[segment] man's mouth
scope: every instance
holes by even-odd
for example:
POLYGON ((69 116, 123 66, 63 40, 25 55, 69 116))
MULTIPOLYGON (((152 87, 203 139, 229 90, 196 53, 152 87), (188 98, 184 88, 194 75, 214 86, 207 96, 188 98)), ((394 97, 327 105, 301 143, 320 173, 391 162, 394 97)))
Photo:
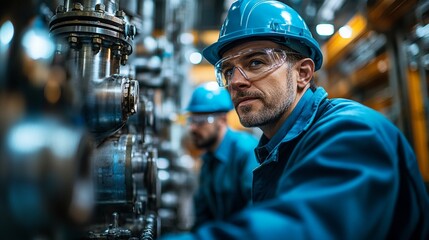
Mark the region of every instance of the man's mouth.
POLYGON ((237 107, 241 105, 250 104, 254 101, 258 99, 257 98, 247 97, 243 98, 240 98, 237 102, 236 100, 237 104, 236 105, 237 107))
POLYGON ((193 139, 197 139, 201 138, 201 135, 197 133, 193 132, 191 132, 191 136, 193 139))

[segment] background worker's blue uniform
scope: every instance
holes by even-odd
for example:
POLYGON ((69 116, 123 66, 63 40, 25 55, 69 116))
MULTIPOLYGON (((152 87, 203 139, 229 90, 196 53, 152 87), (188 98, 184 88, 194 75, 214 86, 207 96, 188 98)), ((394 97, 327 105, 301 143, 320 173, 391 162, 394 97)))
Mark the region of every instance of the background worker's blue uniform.
POLYGON ((429 239, 429 198, 420 174, 415 156, 407 141, 394 125, 377 112, 358 103, 342 99, 327 100, 327 94, 323 88, 318 88, 315 92, 308 90, 276 135, 270 140, 262 137, 258 147, 255 151, 261 164, 254 172, 253 197, 253 207, 245 209, 228 221, 204 225, 193 234, 182 235, 179 239, 348 239, 429 239))
POLYGON ((258 142, 256 138, 249 133, 236 131, 228 128, 224 137, 220 144, 214 153, 208 152, 202 156, 203 163, 200 174, 199 186, 194 199, 196 219, 195 220, 196 226, 208 221, 225 219, 235 213, 241 210, 251 202, 252 172, 259 165, 255 157, 254 150, 258 142))

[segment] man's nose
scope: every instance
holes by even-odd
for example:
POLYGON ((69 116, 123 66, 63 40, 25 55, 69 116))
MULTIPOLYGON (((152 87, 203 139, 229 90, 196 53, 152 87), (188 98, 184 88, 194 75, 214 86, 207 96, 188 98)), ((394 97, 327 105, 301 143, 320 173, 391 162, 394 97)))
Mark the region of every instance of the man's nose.
POLYGON ((193 131, 198 128, 198 124, 194 123, 193 124, 192 122, 188 124, 190 130, 193 131))
POLYGON ((201 128, 204 128, 204 125, 197 123, 189 123, 189 131, 192 132, 199 132, 203 129, 201 128))
POLYGON ((243 87, 249 84, 249 82, 245 73, 240 67, 234 67, 232 76, 231 77, 229 85, 233 86, 234 87, 243 87))

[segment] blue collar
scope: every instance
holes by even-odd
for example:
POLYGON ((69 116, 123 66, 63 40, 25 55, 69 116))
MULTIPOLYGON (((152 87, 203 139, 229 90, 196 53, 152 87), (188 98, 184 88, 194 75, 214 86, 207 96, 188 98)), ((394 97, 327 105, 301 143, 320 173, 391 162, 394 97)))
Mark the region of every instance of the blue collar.
POLYGON ((203 161, 210 161, 211 159, 215 159, 220 161, 223 162, 227 162, 228 160, 228 156, 230 156, 230 152, 232 151, 232 147, 231 137, 233 133, 231 129, 229 128, 228 127, 224 137, 218 147, 214 152, 209 152, 205 153, 202 157, 203 161))
POLYGON ((257 159, 260 164, 264 162, 278 145, 283 142, 288 141, 294 138, 304 130, 308 128, 314 117, 316 115, 317 109, 321 101, 326 98, 327 94, 323 88, 320 87, 314 92, 310 89, 307 90, 296 106, 281 127, 271 139, 268 139, 264 134, 260 139, 259 143, 255 151, 257 159))

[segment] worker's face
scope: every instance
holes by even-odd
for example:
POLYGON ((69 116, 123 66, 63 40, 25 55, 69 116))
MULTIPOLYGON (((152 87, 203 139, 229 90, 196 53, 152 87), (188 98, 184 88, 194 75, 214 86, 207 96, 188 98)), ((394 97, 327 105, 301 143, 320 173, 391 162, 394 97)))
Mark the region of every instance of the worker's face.
POLYGON ((195 146, 200 149, 209 149, 217 143, 219 132, 220 127, 219 116, 214 114, 202 114, 192 113, 188 118, 188 122, 190 133, 191 138, 195 146))
MULTIPOLYGON (((291 64, 287 61, 279 67, 265 74, 262 78, 249 81, 236 69, 228 87, 233 103, 243 126, 247 127, 251 127, 271 125, 275 122, 285 118, 285 116, 291 112, 292 108, 295 104, 297 92, 296 74, 290 68, 291 64)), ((249 49, 262 48, 279 48, 279 45, 270 41, 256 41, 241 44, 227 51, 222 57, 224 58, 230 56, 237 55, 241 52, 245 52, 249 49)))

